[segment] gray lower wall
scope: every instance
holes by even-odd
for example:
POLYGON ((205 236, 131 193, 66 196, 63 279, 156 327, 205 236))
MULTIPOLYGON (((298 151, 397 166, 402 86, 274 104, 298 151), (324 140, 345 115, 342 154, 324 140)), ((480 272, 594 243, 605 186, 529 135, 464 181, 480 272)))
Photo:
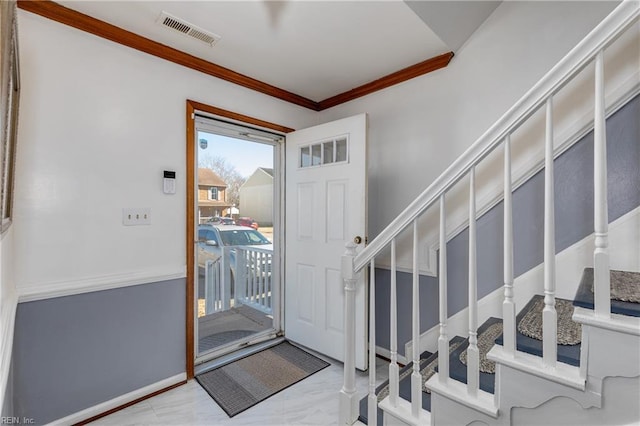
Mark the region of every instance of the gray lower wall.
MULTIPOLYGON (((554 164, 556 251, 560 252, 594 232, 593 155, 593 131, 556 159, 554 164)), ((640 205, 640 96, 637 96, 607 120, 609 221, 613 221, 640 205)), ((543 263, 544 209, 544 171, 540 171, 513 193, 514 273, 518 276, 543 263)), ((482 298, 503 285, 503 206, 501 202, 477 220, 478 299, 482 298)), ((467 307, 468 263, 468 230, 464 230, 447 243, 448 313, 452 315, 467 307)), ((381 347, 389 349, 390 271, 379 268, 376 272, 376 343, 381 347)), ((411 310, 404 307, 411 306, 412 275, 398 271, 397 280, 398 302, 398 352, 404 356, 404 345, 411 340, 411 310)), ((438 278, 420 276, 421 330, 425 331, 438 324, 438 278)))
POLYGON ((13 367, 12 362, 10 365, 9 374, 4 396, 4 400, 2 402, 2 410, 0 416, 4 418, 12 416, 13 410, 14 412, 13 405, 13 367))
POLYGON ((24 303, 18 304, 13 351, 13 416, 32 418, 36 424, 45 424, 181 373, 185 372, 185 317, 185 279, 179 279, 24 303))

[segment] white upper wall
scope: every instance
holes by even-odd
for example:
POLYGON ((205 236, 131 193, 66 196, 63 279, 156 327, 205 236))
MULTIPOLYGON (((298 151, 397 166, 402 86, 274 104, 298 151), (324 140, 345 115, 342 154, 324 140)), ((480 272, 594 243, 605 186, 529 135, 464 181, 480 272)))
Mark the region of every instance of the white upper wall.
POLYGON ((320 113, 322 122, 349 116, 364 111, 369 113, 369 239, 376 235, 529 89, 617 5, 613 2, 510 2, 502 3, 456 54, 448 67, 320 113))
POLYGON ((190 99, 294 128, 315 124, 316 113, 208 76, 20 10, 19 27, 22 89, 14 216, 15 278, 19 289, 38 292, 72 284, 99 286, 108 282, 154 279, 184 274, 186 258, 185 239, 186 185, 185 100, 190 99), (122 209, 130 207, 151 207, 151 226, 122 226, 122 209), (174 170, 177 174, 177 190, 175 196, 162 193, 162 170, 174 170))
POLYGON ((185 99, 191 99, 297 129, 364 112, 369 113, 369 238, 377 234, 615 6, 613 2, 503 2, 456 55, 449 67, 319 113, 297 107, 19 10, 22 91, 13 233, 15 283, 22 292, 53 292, 59 286, 99 287, 106 283, 156 279, 185 274, 185 99), (123 227, 122 208, 151 207, 151 226, 123 227), (177 194, 162 194, 162 170, 177 171, 177 194))

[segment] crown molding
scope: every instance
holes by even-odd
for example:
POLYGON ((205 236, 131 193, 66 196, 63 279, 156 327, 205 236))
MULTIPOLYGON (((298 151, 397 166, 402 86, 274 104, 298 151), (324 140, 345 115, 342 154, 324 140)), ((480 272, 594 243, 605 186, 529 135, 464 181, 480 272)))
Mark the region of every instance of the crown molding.
POLYGON ((392 86, 439 69, 446 67, 454 56, 454 52, 447 52, 447 53, 431 58, 393 73, 371 82, 319 102, 319 111, 324 110, 352 100, 392 86))
POLYGON ((311 100, 239 73, 154 41, 100 20, 68 8, 49 0, 37 1, 18 0, 18 7, 24 10, 103 38, 192 69, 297 105, 312 109, 317 111, 317 102, 311 100))
POLYGON ((316 111, 321 111, 431 72, 447 66, 454 54, 450 52, 431 58, 345 92, 318 102, 266 83, 211 62, 202 59, 144 37, 116 26, 68 8, 50 0, 18 0, 18 8, 94 35, 206 74, 296 105, 316 111))

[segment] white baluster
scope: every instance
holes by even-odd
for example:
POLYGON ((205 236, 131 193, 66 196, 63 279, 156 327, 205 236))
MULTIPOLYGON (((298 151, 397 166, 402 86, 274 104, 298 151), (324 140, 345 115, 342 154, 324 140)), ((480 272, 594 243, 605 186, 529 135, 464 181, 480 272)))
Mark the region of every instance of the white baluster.
POLYGON ((217 261, 213 263, 213 277, 215 289, 215 295, 216 293, 215 299, 217 306, 214 311, 219 311, 224 309, 223 302, 224 302, 223 293, 222 277, 221 262, 217 261))
POLYGON ((418 266, 419 256, 418 231, 417 219, 413 221, 413 270, 412 293, 412 315, 413 369, 411 377, 411 396, 412 414, 414 418, 419 418, 422 407, 422 376, 420 373, 420 309, 419 286, 419 270, 418 266))
POLYGON ((236 248, 236 269, 234 279, 234 297, 236 302, 241 301, 244 303, 246 295, 246 249, 236 248))
POLYGON ((231 282, 231 272, 230 249, 227 247, 222 247, 221 254, 221 273, 222 291, 223 305, 221 309, 226 310, 230 309, 231 295, 230 288, 231 290, 230 280, 231 282))
POLYGON ((511 146, 510 135, 507 135, 504 144, 504 228, 503 236, 504 256, 504 290, 503 313, 503 333, 504 339, 503 343, 506 353, 514 357, 516 349, 516 309, 514 299, 514 292, 513 253, 512 194, 511 167, 511 146))
POLYGON ((221 290, 220 271, 220 262, 216 261, 210 265, 210 276, 211 284, 213 295, 213 310, 210 312, 216 312, 222 308, 221 290))
POLYGON ((266 297, 266 306, 270 311, 272 306, 271 304, 272 278, 273 258, 273 254, 268 254, 267 259, 266 273, 267 279, 267 285, 265 297, 266 297))
POLYGON ((210 285, 211 281, 211 260, 207 260, 205 263, 204 273, 205 272, 204 280, 205 280, 204 284, 205 300, 205 314, 207 315, 213 312, 213 306, 215 302, 212 285, 210 285))
POLYGON ((373 426, 377 426, 377 397, 375 392, 376 390, 376 342, 375 289, 375 259, 372 259, 370 266, 369 321, 369 383, 368 406, 368 425, 373 426))
POLYGON ((477 345, 477 271, 476 248, 476 205, 475 182, 475 167, 472 167, 469 172, 470 176, 469 226, 469 280, 468 291, 469 313, 468 324, 469 322, 469 344, 467 350, 467 390, 469 395, 475 397, 477 394, 479 386, 479 353, 477 345))
POLYGON ((259 286, 258 299, 259 305, 264 306, 264 275, 265 255, 262 251, 259 254, 259 268, 257 272, 259 275, 259 286))
POLYGON ((554 193, 554 175, 553 171, 554 163, 553 132, 553 107, 551 96, 546 103, 545 172, 545 200, 544 223, 544 293, 543 326, 543 363, 546 367, 554 368, 557 360, 557 315, 555 307, 555 226, 554 193))
POLYGON ((397 305, 396 266, 396 241, 395 238, 391 241, 391 265, 390 308, 390 354, 389 377, 389 399, 392 406, 397 408, 399 393, 399 370, 397 362, 397 305))
POLYGON ((251 299, 253 303, 257 303, 258 291, 258 279, 259 279, 257 271, 258 265, 258 253, 252 250, 252 269, 251 267, 252 273, 252 297, 251 299))
POLYGON ((440 383, 447 383, 449 376, 449 343, 447 327, 447 320, 448 316, 447 309, 447 251, 445 194, 440 195, 440 221, 439 264, 439 321, 440 323, 438 345, 438 375, 440 383))
POLYGON ((608 210, 607 175, 606 124, 604 90, 604 52, 600 51, 596 56, 595 65, 595 106, 594 129, 594 214, 595 236, 594 265, 594 309, 597 316, 610 317, 610 273, 608 239, 608 210))
POLYGON ((355 311, 356 307, 355 300, 356 284, 357 280, 354 268, 354 259, 356 255, 356 244, 350 241, 346 245, 347 249, 341 260, 341 272, 344 283, 345 296, 344 299, 344 369, 343 386, 340 392, 340 402, 339 425, 352 425, 357 420, 358 414, 358 400, 355 383, 355 311))

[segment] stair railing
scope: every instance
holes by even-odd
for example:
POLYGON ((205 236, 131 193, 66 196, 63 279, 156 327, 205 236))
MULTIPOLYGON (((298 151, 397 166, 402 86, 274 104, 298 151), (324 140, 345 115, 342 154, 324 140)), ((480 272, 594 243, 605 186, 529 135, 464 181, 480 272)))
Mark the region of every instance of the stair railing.
MULTIPOLYGON (((498 409, 487 407, 488 396, 479 391, 479 369, 477 342, 477 297, 475 167, 500 145, 504 146, 504 345, 506 356, 516 357, 513 257, 512 198, 510 135, 545 104, 546 112, 545 153, 545 198, 543 348, 543 367, 554 370, 556 362, 555 266, 553 168, 553 96, 591 62, 595 59, 595 107, 594 130, 595 243, 594 260, 595 314, 604 317, 610 316, 606 157, 603 50, 640 17, 640 2, 625 0, 559 62, 510 109, 457 159, 368 245, 357 256, 352 246, 343 257, 342 270, 347 296, 353 293, 353 277, 369 266, 371 271, 370 302, 370 362, 368 425, 376 425, 375 366, 375 257, 391 246, 391 291, 390 322, 391 330, 389 378, 389 396, 378 404, 411 424, 423 424, 429 415, 422 407, 419 355, 420 318, 417 245, 418 235, 418 218, 438 201, 440 205, 439 316, 438 362, 439 366, 438 378, 431 388, 456 398, 460 386, 454 385, 448 374, 449 338, 447 332, 447 295, 446 217, 445 198, 448 191, 465 176, 469 175, 469 315, 468 382, 464 398, 466 403, 495 416, 498 409), (396 260, 396 239, 409 225, 413 225, 413 268, 412 307, 413 369, 411 385, 411 404, 401 399, 398 392, 399 372, 397 361, 396 260)), ((355 329, 355 298, 345 296, 345 341, 344 386, 340 393, 340 424, 353 424, 358 416, 355 389, 354 341, 355 329)))

